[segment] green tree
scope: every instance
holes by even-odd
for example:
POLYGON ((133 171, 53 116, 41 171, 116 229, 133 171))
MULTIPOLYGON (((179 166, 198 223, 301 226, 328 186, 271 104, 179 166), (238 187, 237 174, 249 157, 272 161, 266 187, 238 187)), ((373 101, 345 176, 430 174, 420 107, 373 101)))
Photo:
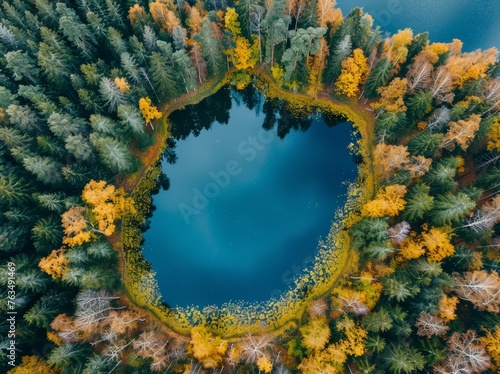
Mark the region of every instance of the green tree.
POLYGON ((34 84, 38 84, 38 68, 36 67, 34 62, 27 52, 24 52, 20 50, 8 52, 5 56, 6 64, 7 69, 11 72, 13 77, 16 81, 20 81, 25 80, 30 83, 34 84))
POLYGON ((119 88, 114 81, 107 77, 103 77, 100 81, 99 86, 99 92, 102 99, 107 107, 109 112, 115 112, 118 106, 125 103, 125 96, 119 88))
POLYGON ((404 210, 403 215, 405 219, 411 222, 416 222, 419 220, 423 219, 425 215, 433 209, 434 205, 434 196, 429 195, 430 189, 427 185, 419 183, 414 185, 410 190, 409 194, 406 195, 406 205, 404 210))
POLYGON ((34 156, 30 156, 23 158, 23 164, 26 170, 33 174, 39 181, 45 184, 50 185, 56 185, 60 184, 63 180, 61 169, 61 165, 56 161, 50 157, 34 156))
POLYGON ((90 140, 92 144, 98 151, 102 161, 109 169, 115 172, 122 173, 131 172, 134 168, 134 164, 132 156, 127 145, 111 137, 107 137, 99 136, 95 133, 90 135, 90 140))
POLYGON ((352 226, 349 233, 351 237, 352 242, 352 246, 359 249, 363 247, 367 246, 372 243, 383 243, 387 239, 388 235, 389 224, 387 219, 383 218, 365 218, 352 226))
POLYGON ((155 52, 151 54, 149 69, 155 89, 161 100, 167 101, 173 98, 177 95, 178 91, 176 76, 176 73, 173 66, 169 65, 162 54, 155 52))
POLYGON ((318 52, 320 47, 319 40, 325 33, 327 30, 321 27, 314 28, 310 27, 306 29, 293 30, 289 32, 290 46, 283 54, 282 59, 285 69, 285 75, 284 77, 286 81, 290 81, 299 64, 303 66, 305 65, 305 60, 309 55, 314 55, 318 52))
POLYGON ((196 85, 195 78, 197 74, 195 69, 192 64, 190 58, 183 49, 177 51, 172 54, 172 59, 174 63, 175 69, 182 79, 181 80, 180 85, 184 87, 185 91, 188 92, 195 89, 196 85))
POLYGON ((139 110, 136 106, 130 105, 120 105, 117 112, 120 122, 125 128, 127 132, 133 135, 143 135, 146 125, 144 119, 141 114, 139 110))
POLYGON ((65 143, 65 147, 68 152, 74 156, 77 160, 82 161, 88 161, 92 159, 94 155, 94 150, 88 139, 81 134, 76 135, 70 135, 66 138, 65 143))
POLYGON ((127 52, 127 44, 123 37, 121 33, 113 27, 109 27, 108 30, 107 35, 109 42, 117 56, 119 56, 123 53, 127 52))
POLYGON ((62 238, 62 230, 60 222, 59 217, 51 215, 51 216, 40 218, 35 224, 31 230, 32 238, 36 249, 40 252, 48 252, 52 249, 59 246, 61 242, 62 238))
POLYGON ((455 180, 457 163, 459 159, 453 158, 444 158, 446 159, 441 159, 433 163, 428 173, 423 177, 424 181, 430 185, 432 190, 435 190, 439 192, 447 192, 451 191, 456 187, 457 183, 455 180))
POLYGON ((402 342, 400 343, 390 343, 382 354, 382 359, 386 364, 390 372, 397 374, 405 373, 405 374, 414 372, 423 369, 425 361, 421 353, 419 353, 417 349, 411 346, 406 342, 402 342))
POLYGON ((445 195, 441 195, 436 198, 431 217, 431 222, 438 226, 457 224, 475 207, 476 203, 465 193, 460 191, 459 193, 453 194, 449 193, 445 195))
POLYGON ((68 136, 73 135, 78 135, 85 134, 88 125, 86 121, 80 118, 74 117, 68 114, 63 114, 56 112, 52 112, 47 120, 49 127, 50 131, 60 139, 65 140, 68 136))
POLYGON ((88 355, 87 350, 81 344, 67 343, 59 346, 52 350, 47 361, 50 365, 64 371, 71 371, 70 367, 75 367, 78 363, 82 363, 88 355))
POLYGON ((362 324, 367 330, 375 333, 388 331, 392 328, 393 322, 392 318, 385 308, 381 307, 379 311, 370 313, 362 318, 362 324))
POLYGON ((364 96, 371 98, 377 96, 377 89, 385 86, 389 83, 391 71, 392 71, 393 65, 385 56, 374 67, 371 71, 368 77, 365 85, 364 96))
POLYGON ((427 114, 432 110, 432 93, 423 91, 419 91, 413 95, 406 101, 406 105, 408 109, 408 112, 413 120, 418 121, 422 120, 425 116, 427 114))
POLYGON ((209 18, 204 19, 200 32, 196 35, 195 39, 200 43, 203 55, 207 65, 208 74, 211 76, 219 76, 223 73, 225 66, 225 59, 221 42, 219 38, 214 31, 217 26, 211 22, 209 18))
POLYGON ((444 135, 440 133, 434 133, 430 131, 425 130, 411 139, 408 144, 408 150, 412 156, 422 155, 426 157, 432 157, 436 152, 443 141, 444 135))
POLYGON ((7 108, 6 112, 9 116, 10 123, 14 125, 18 129, 26 133, 36 133, 40 131, 39 122, 35 112, 31 110, 30 106, 23 106, 12 104, 7 108))

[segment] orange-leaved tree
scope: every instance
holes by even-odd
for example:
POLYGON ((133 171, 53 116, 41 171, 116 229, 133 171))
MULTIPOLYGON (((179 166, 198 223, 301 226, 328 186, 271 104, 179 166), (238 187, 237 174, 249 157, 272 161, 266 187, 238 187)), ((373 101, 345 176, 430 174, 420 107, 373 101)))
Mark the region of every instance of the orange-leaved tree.
POLYGON ((139 107, 142 115, 144 119, 151 127, 154 131, 154 128, 151 121, 155 119, 159 119, 162 117, 162 113, 158 110, 156 106, 152 105, 151 99, 148 97, 144 97, 146 98, 140 98, 139 101, 139 107))
POLYGON ((376 102, 371 105, 373 109, 378 110, 384 110, 388 112, 397 113, 405 112, 407 108, 406 107, 403 98, 406 93, 407 89, 407 78, 401 78, 397 77, 392 80, 388 86, 378 88, 377 91, 380 95, 380 99, 376 102))
POLYGON ((386 144, 382 142, 377 144, 373 152, 374 160, 374 164, 377 170, 378 174, 387 180, 397 171, 405 169, 410 162, 408 149, 407 146, 386 144))
POLYGON ((40 260, 38 265, 42 271, 48 274, 54 279, 62 278, 68 267, 69 262, 65 255, 65 247, 52 251, 48 256, 44 257, 40 260))
POLYGON ((469 118, 455 122, 449 122, 449 130, 446 134, 440 147, 447 149, 451 151, 455 148, 455 144, 459 146, 464 151, 466 151, 470 143, 473 139, 479 127, 481 120, 481 116, 476 114, 472 114, 469 118))

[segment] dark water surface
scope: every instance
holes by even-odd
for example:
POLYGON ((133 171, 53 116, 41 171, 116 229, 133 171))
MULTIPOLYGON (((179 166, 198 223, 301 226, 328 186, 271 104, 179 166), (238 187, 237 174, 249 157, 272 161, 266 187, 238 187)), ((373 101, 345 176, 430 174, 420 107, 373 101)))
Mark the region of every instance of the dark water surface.
POLYGON ((353 8, 357 6, 361 7, 373 16, 376 25, 380 25, 383 31, 393 33, 405 28, 411 28, 415 33, 429 32, 429 39, 434 42, 449 42, 456 37, 464 42, 463 51, 471 51, 479 48, 484 49, 496 46, 500 48, 500 0, 337 0, 337 5, 345 15, 353 8))
POLYGON ((264 102, 264 97, 252 90, 247 90, 243 95, 223 89, 202 103, 172 115, 174 136, 185 139, 177 141, 175 152, 178 161, 172 165, 164 160, 163 169, 170 179, 170 189, 153 197, 157 209, 153 215, 151 227, 145 234, 144 254, 157 273, 158 282, 165 301, 172 306, 221 304, 232 300, 259 301, 266 300, 287 288, 293 276, 312 260, 319 238, 327 235, 336 209, 345 203, 346 180, 354 181, 356 166, 347 148, 351 140, 351 127, 349 123, 342 123, 335 127, 329 127, 322 118, 300 121, 295 119, 284 109, 264 102), (281 118, 272 129, 273 117, 281 118), (212 124, 214 116, 219 121, 212 124))

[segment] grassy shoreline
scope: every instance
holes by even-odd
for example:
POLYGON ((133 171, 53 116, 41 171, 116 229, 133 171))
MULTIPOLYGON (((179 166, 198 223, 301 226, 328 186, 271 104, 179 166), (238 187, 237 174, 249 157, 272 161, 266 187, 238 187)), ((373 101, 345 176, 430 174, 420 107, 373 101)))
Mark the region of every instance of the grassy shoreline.
POLYGON ((351 248, 346 229, 356 218, 357 206, 373 197, 376 192, 376 178, 371 160, 374 128, 373 114, 355 100, 340 102, 332 99, 327 91, 320 92, 316 97, 288 91, 277 86, 265 70, 260 68, 256 70, 255 86, 267 97, 285 101, 290 110, 297 114, 310 112, 315 109, 341 116, 351 122, 360 135, 356 151, 362 156, 363 162, 358 168, 358 183, 352 186, 344 209, 338 213, 323 248, 319 250, 313 266, 296 279, 294 288, 284 293, 280 299, 257 304, 231 303, 221 307, 193 308, 170 308, 160 302, 160 295, 154 275, 150 270, 150 266, 141 254, 140 243, 142 232, 137 226, 146 218, 151 201, 151 193, 156 186, 155 181, 161 171, 159 161, 165 148, 168 134, 168 116, 174 111, 203 100, 231 81, 232 72, 227 73, 222 80, 209 82, 192 92, 162 107, 163 116, 153 133, 155 143, 144 151, 133 150, 142 162, 140 169, 129 177, 120 180, 120 185, 139 203, 138 216, 124 219, 121 232, 113 241, 120 254, 120 267, 125 294, 133 304, 147 310, 170 329, 179 334, 188 335, 193 325, 204 323, 215 333, 229 339, 235 339, 251 331, 262 333, 278 332, 290 326, 299 325, 310 301, 328 294, 346 272, 355 271, 357 264, 348 260, 356 257, 351 248), (306 289, 305 296, 301 292, 306 289))

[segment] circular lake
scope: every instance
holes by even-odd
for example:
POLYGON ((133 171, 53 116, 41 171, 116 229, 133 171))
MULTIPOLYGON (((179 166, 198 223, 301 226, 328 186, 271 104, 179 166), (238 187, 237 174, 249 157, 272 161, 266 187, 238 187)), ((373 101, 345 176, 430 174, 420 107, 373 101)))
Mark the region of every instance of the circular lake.
POLYGON ((251 87, 239 93, 225 88, 198 104, 173 113, 170 118, 175 145, 171 146, 161 167, 170 180, 170 188, 159 192, 154 198, 155 209, 148 230, 145 234, 144 255, 152 265, 165 302, 171 306, 206 305, 221 305, 226 302, 240 300, 251 302, 263 301, 276 296, 289 287, 295 275, 313 261, 319 239, 327 236, 335 211, 346 202, 347 181, 353 181, 357 173, 354 160, 348 149, 348 144, 352 141, 350 124, 326 119, 318 115, 313 118, 295 119, 280 102, 270 102, 251 87))

